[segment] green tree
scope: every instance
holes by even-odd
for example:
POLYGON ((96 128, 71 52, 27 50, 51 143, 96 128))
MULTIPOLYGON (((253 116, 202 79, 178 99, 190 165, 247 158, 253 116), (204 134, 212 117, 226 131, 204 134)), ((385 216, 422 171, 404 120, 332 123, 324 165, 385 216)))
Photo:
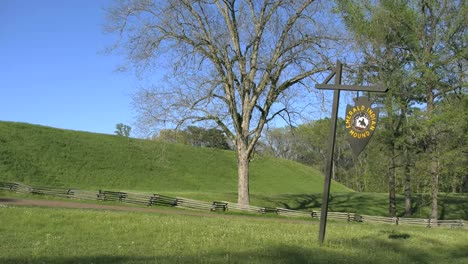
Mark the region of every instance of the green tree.
POLYGON ((466 181, 468 173, 468 148, 468 121, 466 117, 468 116, 468 96, 465 94, 455 95, 457 94, 451 94, 438 104, 442 104, 438 108, 441 113, 437 115, 436 121, 438 128, 437 130, 440 141, 440 173, 442 181, 440 187, 443 192, 463 192, 463 185, 466 181))
MULTIPOLYGON (((291 127, 277 128, 267 131, 266 135, 267 141, 266 141, 271 153, 277 157, 293 160, 307 165, 316 167, 323 171, 325 170, 325 163, 329 137, 330 119, 327 118, 313 121, 309 123, 303 124, 297 127, 291 127)), ((341 182, 351 188, 358 186, 348 175, 348 171, 353 168, 353 159, 349 145, 346 141, 344 128, 345 124, 344 120, 339 118, 337 122, 337 134, 335 150, 334 167, 333 179, 341 182)))
POLYGON ((180 144, 189 145, 189 139, 186 131, 167 129, 162 129, 164 130, 160 130, 158 134, 153 136, 153 140, 171 143, 176 143, 180 144))
POLYGON ((190 126, 183 130, 168 130, 170 129, 161 130, 158 135, 153 138, 154 140, 158 140, 166 142, 183 144, 188 145, 199 147, 206 147, 222 149, 230 149, 227 138, 221 130, 213 128, 207 129, 200 127, 190 126))
POLYGON ((268 147, 270 153, 274 156, 280 158, 298 161, 303 153, 299 153, 298 149, 297 149, 300 142, 298 138, 298 131, 295 132, 296 128, 288 126, 287 127, 277 128, 271 129, 266 132, 266 143, 268 147))
POLYGON ((185 131, 187 135, 189 141, 192 146, 205 147, 215 148, 222 149, 229 149, 229 145, 223 131, 214 128, 206 129, 201 127, 189 126, 185 131))
POLYGON ((131 127, 122 123, 118 123, 117 125, 116 123, 116 131, 115 129, 114 133, 119 136, 128 137, 130 136, 131 128, 131 127))
MULTIPOLYGON (((419 121, 425 129, 424 133, 419 134, 418 142, 424 142, 422 148, 429 158, 427 165, 431 181, 432 205, 431 217, 436 220, 438 216, 437 198, 439 190, 440 167, 441 157, 440 153, 441 139, 438 132, 437 117, 440 113, 437 102, 442 100, 449 93, 456 91, 461 92, 466 86, 467 62, 467 30, 468 26, 466 17, 467 7, 465 1, 431 0, 398 1, 386 0, 376 2, 368 1, 338 1, 337 3, 346 24, 353 33, 367 59, 377 58, 370 62, 377 67, 378 78, 397 85, 399 80, 392 77, 393 72, 404 72, 410 81, 405 87, 412 88, 405 93, 390 93, 386 109, 389 117, 397 113, 403 116, 408 114, 406 104, 413 103, 424 104, 425 118, 419 121), (401 65, 394 64, 392 58, 402 57, 401 65), (395 102, 403 107, 394 111, 395 102)), ((393 157, 399 156, 397 145, 404 146, 399 148, 404 152, 408 150, 404 141, 398 140, 397 135, 406 135, 406 131, 399 131, 395 128, 404 128, 404 122, 400 127, 400 120, 391 121, 392 137, 389 137, 393 157)), ((390 213, 394 214, 393 201, 394 197, 393 193, 397 164, 396 159, 392 158, 389 172, 390 202, 390 213)), ((389 88, 399 90, 400 85, 389 88)))

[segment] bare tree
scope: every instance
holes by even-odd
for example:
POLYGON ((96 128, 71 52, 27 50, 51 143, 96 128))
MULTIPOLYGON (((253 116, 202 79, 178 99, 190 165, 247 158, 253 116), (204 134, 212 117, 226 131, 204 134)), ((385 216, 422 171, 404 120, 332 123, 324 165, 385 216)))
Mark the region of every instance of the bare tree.
POLYGON ((288 120, 301 111, 304 104, 297 104, 293 100, 313 86, 315 76, 327 69, 326 55, 331 53, 325 50, 332 38, 325 38, 326 21, 325 6, 314 0, 213 0, 169 0, 163 1, 141 0, 120 0, 109 8, 107 29, 121 36, 114 49, 124 51, 130 64, 140 71, 162 67, 171 66, 172 74, 165 84, 141 89, 133 98, 140 122, 148 127, 169 123, 179 126, 188 122, 211 122, 223 130, 236 146, 238 169, 238 203, 244 205, 249 205, 249 161, 265 125, 278 116, 288 120))

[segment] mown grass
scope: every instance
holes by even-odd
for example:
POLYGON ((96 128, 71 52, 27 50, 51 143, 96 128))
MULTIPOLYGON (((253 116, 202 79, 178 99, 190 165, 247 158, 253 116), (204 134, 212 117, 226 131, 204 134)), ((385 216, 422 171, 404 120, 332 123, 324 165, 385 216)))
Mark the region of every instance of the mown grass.
MULTIPOLYGON (((329 202, 329 211, 336 212, 345 212, 356 213, 360 215, 383 216, 388 216, 388 199, 387 194, 375 193, 333 193, 329 202)), ((321 210, 321 200, 322 198, 320 194, 313 194, 309 195, 252 195, 251 200, 253 205, 264 207, 277 207, 303 211, 317 211, 321 210)), ((439 219, 461 219, 468 220, 468 198, 466 195, 454 194, 441 194, 439 198, 439 209, 440 215, 439 219)), ((210 193, 188 192, 161 193, 173 197, 190 198, 208 202, 224 200, 230 202, 236 202, 237 198, 237 193, 210 193)), ((416 195, 413 198, 413 213, 412 217, 421 218, 430 218, 430 194, 416 195)), ((15 193, 10 191, 0 190, 0 197, 56 200, 71 201, 89 203, 97 203, 97 200, 81 200, 56 197, 45 195, 15 193)), ((404 217, 404 197, 400 195, 397 198, 397 216, 404 217)), ((114 204, 127 205, 121 202, 105 202, 114 204)))
MULTIPOLYGON (((87 190, 108 190, 136 192, 157 193, 206 201, 237 201, 237 175, 235 152, 208 148, 201 148, 107 135, 58 129, 21 123, 0 122, 0 181, 15 181, 30 185, 75 188, 87 190)), ((279 207, 301 210, 319 210, 321 205, 321 194, 323 186, 323 178, 318 170, 290 161, 256 155, 251 164, 251 180, 250 184, 251 204, 256 206, 279 207)), ((362 193, 353 192, 339 183, 333 182, 329 207, 331 211, 350 212, 361 214, 388 216, 388 194, 362 193)), ((440 219, 468 219, 468 195, 441 194, 439 204, 440 219)), ((413 216, 421 218, 430 217, 430 196, 418 194, 414 195, 413 216)), ((402 196, 398 196, 397 203, 398 216, 404 215, 404 202, 402 196)))
POLYGON ((314 222, 281 222, 264 219, 237 217, 230 219, 180 215, 164 215, 148 213, 101 211, 74 209, 7 207, 2 206, 0 210, 0 218, 2 222, 0 226, 0 263, 467 263, 468 259, 468 230, 432 229, 413 227, 334 222, 328 223, 326 242, 321 248, 317 243, 318 225, 314 222))
MULTIPOLYGON (((329 210, 336 212, 346 212, 355 213, 363 215, 388 216, 388 194, 380 193, 330 193, 329 210)), ((253 200, 262 206, 273 207, 280 207, 295 210, 304 210, 309 211, 316 210, 320 210, 322 201, 322 194, 291 194, 287 195, 254 196, 253 200)), ((463 219, 468 220, 468 195, 440 193, 438 202, 439 212, 439 219, 463 219)), ((412 201, 412 217, 423 218, 430 218, 431 210, 430 212, 432 198, 430 194, 413 194, 412 201)), ((397 216, 402 217, 405 213, 405 200, 403 195, 397 195, 397 216)))
MULTIPOLYGON (((90 189, 105 189, 132 190, 156 192, 172 192, 233 193, 237 192, 237 170, 235 152, 208 148, 202 148, 108 135, 57 129, 21 123, 0 122, 0 181, 17 181, 25 184, 90 189)), ((250 189, 252 194, 305 193, 321 192, 323 185, 323 178, 320 172, 314 169, 294 162, 268 157, 256 156, 251 163, 251 176, 250 189)), ((352 191, 335 181, 332 185, 332 191, 346 192, 352 191)))

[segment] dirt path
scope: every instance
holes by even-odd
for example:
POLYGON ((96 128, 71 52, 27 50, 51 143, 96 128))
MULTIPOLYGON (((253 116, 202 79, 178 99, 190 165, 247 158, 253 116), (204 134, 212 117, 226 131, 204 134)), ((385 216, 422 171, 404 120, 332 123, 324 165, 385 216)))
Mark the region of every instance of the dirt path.
POLYGON ((200 217, 220 218, 229 219, 244 219, 260 221, 292 223, 297 224, 313 224, 318 222, 311 221, 285 218, 271 218, 251 216, 238 215, 215 213, 204 212, 181 209, 167 209, 155 207, 142 207, 124 206, 100 204, 94 204, 74 202, 65 201, 47 200, 24 199, 20 198, 10 198, 0 197, 0 206, 35 206, 40 207, 63 208, 81 209, 102 210, 133 212, 141 212, 172 215, 182 215, 200 217))

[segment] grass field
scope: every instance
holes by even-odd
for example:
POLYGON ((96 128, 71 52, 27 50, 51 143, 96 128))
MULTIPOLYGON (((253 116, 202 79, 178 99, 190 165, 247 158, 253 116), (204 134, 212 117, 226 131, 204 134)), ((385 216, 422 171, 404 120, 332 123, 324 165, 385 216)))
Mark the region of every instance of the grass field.
POLYGON ((333 222, 328 223, 326 242, 321 248, 317 242, 318 226, 317 222, 282 222, 265 219, 239 217, 234 219, 212 218, 193 216, 181 216, 146 213, 43 208, 9 207, 1 206, 0 211, 0 218, 2 222, 0 226, 0 263, 452 263, 468 263, 468 230, 432 229, 412 227, 333 222))
MULTIPOLYGON (((147 192, 207 201, 223 200, 233 202, 237 202, 237 176, 235 152, 208 148, 201 148, 107 135, 58 129, 21 123, 0 122, 0 181, 13 181, 35 186, 63 187, 90 190, 106 189, 104 190, 147 192)), ((323 177, 319 171, 295 162, 268 157, 256 156, 251 163, 251 176, 250 189, 252 205, 270 207, 280 207, 298 210, 318 210, 321 205, 321 194, 323 187, 323 177)), ((388 195, 375 193, 357 193, 333 181, 329 207, 331 211, 388 216, 388 195)), ((440 219, 468 219, 468 195, 439 194, 440 219)), ((429 218, 430 199, 428 195, 414 194, 414 216, 420 218, 429 218)), ((397 203, 398 216, 404 215, 403 196, 398 196, 397 203)))
MULTIPOLYGON (((0 203, 0 263, 395 263, 468 263, 468 229, 431 229, 413 226, 378 225, 329 221, 325 246, 318 246, 318 224, 317 220, 287 221, 280 217, 252 217, 247 214, 230 214, 226 217, 197 216, 140 212, 103 211, 86 209, 67 209, 5 206, 0 203)), ((0 122, 0 181, 16 181, 31 185, 79 188, 92 191, 100 189, 122 191, 150 192, 209 201, 219 200, 236 201, 237 184, 235 154, 231 151, 191 147, 106 135, 56 129, 20 123, 0 122)), ((320 208, 323 179, 319 171, 294 162, 266 157, 256 156, 251 164, 251 201, 253 205, 301 210, 315 210, 320 208)), ((337 183, 333 183, 329 210, 372 215, 387 215, 387 194, 356 193, 337 183)), ((441 193, 439 202, 442 219, 468 219, 468 196, 441 193)), ((430 199, 428 195, 414 195, 415 217, 428 217, 430 199)), ((0 197, 39 197, 29 194, 17 194, 7 191, 0 191, 0 197)), ((403 205, 403 198, 399 195, 398 203, 403 205)), ((38 196, 42 199, 51 199, 47 196, 38 196)))
MULTIPOLYGON (((329 210, 333 212, 345 212, 356 213, 361 215, 382 216, 388 216, 388 198, 387 194, 373 193, 357 193, 350 192, 346 193, 332 193, 329 205, 329 210)), ((302 195, 298 194, 296 195, 253 195, 251 200, 253 205, 264 207, 280 207, 294 210, 311 211, 317 211, 321 210, 321 194, 302 195)), ((463 219, 468 220, 468 198, 466 195, 446 194, 440 194, 439 200, 439 204, 441 216, 440 219, 463 219)), ((207 193, 185 192, 162 193, 174 197, 193 198, 202 201, 209 202, 223 200, 236 203, 237 197, 235 193, 207 193)), ((429 218, 430 214, 430 194, 413 196, 414 208, 414 212, 413 217, 420 218, 429 218)), ((0 197, 10 197, 34 199, 44 199, 71 200, 67 198, 59 198, 48 196, 29 194, 20 194, 4 190, 0 190, 0 197)), ((404 216, 404 196, 397 196, 398 216, 404 216)), ((93 203, 97 201, 88 201, 84 200, 80 202, 93 203)), ((116 204, 124 204, 122 203, 116 202, 116 204)))
MULTIPOLYGON (((382 216, 388 216, 388 194, 380 193, 367 193, 348 192, 344 193, 330 193, 329 210, 336 212, 347 212, 367 215, 382 216)), ((322 194, 292 194, 290 195, 254 196, 253 202, 262 206, 280 207, 296 210, 304 210, 308 211, 321 209, 322 194)), ((440 193, 438 202, 439 210, 439 219, 463 219, 468 220, 468 195, 440 193)), ((422 218, 430 218, 431 198, 430 194, 414 194, 412 198, 413 217, 422 218)), ((404 207, 405 201, 403 195, 397 195, 397 216, 404 216, 404 207)))
MULTIPOLYGON (((0 181, 17 181, 25 184, 90 189, 99 189, 103 188, 123 190, 132 190, 158 192, 230 193, 237 193, 237 164, 234 152, 209 148, 201 148, 107 135, 58 129, 21 123, 0 122, 0 181)), ((311 193, 321 192, 323 185, 323 178, 320 172, 312 168, 290 161, 267 157, 256 156, 251 163, 251 173, 250 190, 252 194, 311 193)), ((352 191, 335 181, 332 185, 332 192, 347 192, 352 191)))

